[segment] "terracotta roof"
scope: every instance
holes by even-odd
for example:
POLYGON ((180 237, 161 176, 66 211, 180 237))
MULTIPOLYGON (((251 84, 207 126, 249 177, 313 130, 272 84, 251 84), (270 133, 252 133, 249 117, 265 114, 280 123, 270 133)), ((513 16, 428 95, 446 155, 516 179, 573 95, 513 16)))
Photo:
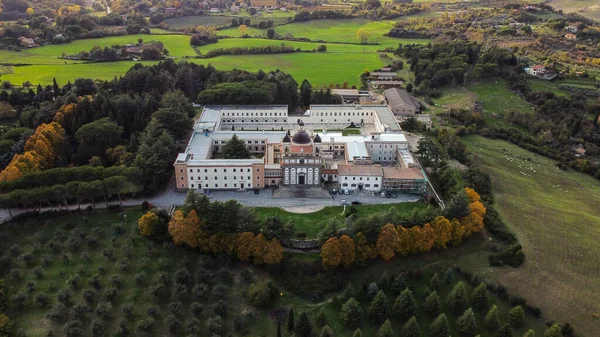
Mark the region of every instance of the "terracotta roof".
POLYGON ((338 164, 338 175, 343 176, 341 175, 360 176, 383 176, 382 167, 379 165, 358 165, 338 164))
POLYGON ((538 70, 536 69, 542 69, 546 68, 542 65, 536 65, 531 68, 538 70))
POLYGON ((387 167, 383 167, 383 175, 384 179, 424 179, 423 175, 420 169, 416 168, 403 168, 387 167))

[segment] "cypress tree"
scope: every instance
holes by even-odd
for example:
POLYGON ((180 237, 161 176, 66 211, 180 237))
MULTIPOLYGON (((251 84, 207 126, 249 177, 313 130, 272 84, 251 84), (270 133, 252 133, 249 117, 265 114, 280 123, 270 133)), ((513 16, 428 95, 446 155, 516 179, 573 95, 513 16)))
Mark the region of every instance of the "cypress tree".
POLYGON ((352 336, 353 337, 362 337, 362 332, 360 328, 357 328, 354 332, 352 336))
POLYGON ((464 312, 469 306, 469 302, 466 288, 463 282, 458 282, 449 294, 447 298, 447 302, 448 306, 453 312, 458 313, 464 312))
POLYGON ((430 280, 430 288, 434 290, 439 290, 441 285, 441 282, 438 274, 436 273, 435 273, 430 280))
POLYGON ((508 320, 511 327, 515 327, 516 328, 523 326, 525 323, 525 315, 524 311, 521 306, 516 306, 509 311, 508 316, 508 320))
POLYGON ((302 312, 296 325, 295 329, 297 334, 302 337, 309 337, 312 333, 312 329, 313 327, 308 316, 305 312, 302 312))
POLYGON ((319 337, 331 337, 333 336, 333 332, 331 328, 327 325, 324 325, 319 335, 319 337))
POLYGON ((500 327, 500 319, 499 321, 497 306, 495 305, 489 310, 484 319, 484 325, 487 329, 491 331, 495 331, 499 329, 500 327))
POLYGON ((389 319, 384 322, 378 331, 377 336, 378 337, 394 337, 394 333, 392 328, 391 323, 389 320, 389 319))
POLYGON ((410 289, 406 288, 401 293, 396 299, 393 306, 393 312, 396 317, 403 321, 407 320, 411 317, 416 315, 417 305, 412 292, 410 289))
POLYGON ((398 294, 402 292, 407 286, 406 280, 405 279, 402 273, 401 273, 392 281, 391 288, 393 294, 398 294))
POLYGON ((362 314, 359 302, 354 299, 355 298, 350 298, 347 302, 343 304, 341 312, 340 317, 345 325, 351 327, 357 327, 360 325, 362 314))
POLYGON ((400 335, 402 337, 419 337, 420 335, 420 329, 417 321, 415 317, 416 316, 412 316, 404 326, 402 327, 400 335))
POLYGON ((439 296, 436 291, 433 291, 426 299, 423 308, 426 313, 427 314, 432 317, 435 317, 440 314, 441 310, 441 306, 439 296))
POLYGON ((452 282, 454 277, 454 273, 452 268, 449 268, 445 271, 444 276, 444 283, 448 285, 450 285, 452 282))
POLYGON ((545 337, 563 337, 561 330, 559 325, 555 323, 545 331, 544 336, 545 337))
POLYGON ((431 323, 429 332, 431 336, 432 337, 448 337, 449 335, 449 326, 447 318, 445 314, 440 314, 435 320, 435 321, 431 323))
POLYGON ((495 337, 513 337, 513 331, 509 324, 505 324, 496 332, 495 337))
POLYGON ((471 337, 476 335, 478 330, 477 324, 473 310, 469 308, 456 320, 456 327, 459 332, 466 336, 471 336, 471 337))
POLYGON ((380 290, 375 297, 371 303, 368 310, 369 316, 372 322, 377 323, 381 323, 385 321, 387 317, 388 313, 388 309, 386 296, 382 290, 380 290))
POLYGON ((322 307, 317 316, 316 321, 319 326, 324 326, 327 324, 327 320, 325 314, 324 307, 323 309, 322 307))
POLYGON ((474 290, 471 297, 472 299, 472 306, 479 310, 484 310, 488 308, 490 303, 490 298, 489 293, 485 284, 484 283, 480 283, 474 290))
POLYGON ((294 312, 293 307, 294 306, 290 307, 290 308, 287 320, 287 324, 288 328, 289 331, 293 331, 294 327, 294 312))

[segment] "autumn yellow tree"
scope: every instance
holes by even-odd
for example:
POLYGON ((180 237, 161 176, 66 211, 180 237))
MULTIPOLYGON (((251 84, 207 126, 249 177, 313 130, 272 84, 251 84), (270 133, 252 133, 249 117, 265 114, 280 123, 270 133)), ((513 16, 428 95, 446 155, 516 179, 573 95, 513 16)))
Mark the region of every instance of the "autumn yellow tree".
POLYGON ((168 226, 168 230, 173 239, 174 243, 177 245, 185 244, 193 248, 198 248, 199 243, 200 219, 194 209, 184 217, 182 211, 178 210, 174 214, 168 226))
POLYGON ((261 233, 256 236, 253 254, 255 264, 260 265, 265 263, 264 258, 264 252, 266 249, 267 245, 267 241, 265 237, 262 233, 261 233))
POLYGON ((465 228, 464 236, 467 237, 474 233, 481 231, 483 228, 484 224, 483 222, 486 211, 485 207, 480 201, 480 196, 477 192, 470 188, 465 188, 465 192, 468 198, 472 202, 468 205, 470 213, 469 215, 460 219, 461 222, 465 228))
POLYGON ((342 235, 339 240, 341 255, 341 264, 346 267, 351 266, 354 262, 356 254, 355 251, 355 246, 354 241, 350 237, 346 235, 342 235))
POLYGON ((398 233, 395 228, 393 224, 385 224, 382 228, 378 236, 376 244, 378 254, 386 261, 388 261, 394 257, 396 249, 398 245, 398 233))
POLYGON ((465 228, 458 219, 454 219, 451 221, 452 231, 451 242, 453 245, 457 245, 461 242, 465 232, 465 228))
POLYGON ((396 227, 396 229, 398 233, 398 244, 396 249, 396 253, 401 254, 399 255, 405 256, 409 254, 411 250, 411 246, 410 239, 409 230, 400 225, 396 227))
POLYGON ((357 32, 357 36, 361 44, 365 44, 367 43, 369 38, 370 38, 370 34, 367 30, 363 29, 359 29, 357 32))
MULTIPOLYGON (((208 247, 209 247, 206 251, 216 254, 224 254, 232 257, 236 255, 235 247, 236 235, 232 233, 221 233, 223 232, 211 235, 208 240, 208 247)), ((201 243, 204 241, 200 241, 201 243)))
POLYGON ((33 15, 34 13, 34 9, 30 7, 28 9, 27 7, 26 13, 30 15, 33 15))
POLYGON ((321 254, 322 266, 326 269, 338 267, 342 261, 342 254, 340 242, 337 237, 331 237, 325 242, 321 248, 321 254))
POLYGON ((431 225, 428 223, 422 227, 422 245, 420 251, 423 252, 429 252, 432 248, 433 247, 436 240, 436 234, 434 230, 431 225))
POLYGON ((160 220, 159 220, 158 216, 154 213, 149 211, 141 217, 138 221, 138 228, 140 232, 141 235, 148 236, 152 235, 152 230, 160 220))
POLYGON ((248 25, 243 24, 239 26, 239 29, 240 37, 244 37, 246 35, 248 27, 246 26, 248 25))
POLYGON ((447 243, 451 240, 452 236, 452 226, 449 220, 442 216, 437 216, 434 220, 431 225, 435 233, 435 241, 434 243, 436 248, 446 249, 447 243))
POLYGON ((417 253, 422 251, 422 248, 424 244, 424 239, 422 229, 420 226, 414 226, 409 229, 409 233, 411 245, 411 253, 417 253))
POLYGON ((354 239, 355 245, 355 261, 360 264, 364 263, 366 260, 370 258, 369 253, 370 247, 367 241, 366 237, 362 232, 358 232, 355 237, 354 239))
POLYGON ((275 237, 267 242, 267 244, 263 253, 263 260, 265 264, 279 264, 283 258, 283 249, 280 243, 275 237))
POLYGON ((252 257, 254 252, 256 238, 254 234, 250 232, 244 232, 238 234, 236 241, 236 250, 238 258, 242 261, 245 262, 249 261, 252 257))

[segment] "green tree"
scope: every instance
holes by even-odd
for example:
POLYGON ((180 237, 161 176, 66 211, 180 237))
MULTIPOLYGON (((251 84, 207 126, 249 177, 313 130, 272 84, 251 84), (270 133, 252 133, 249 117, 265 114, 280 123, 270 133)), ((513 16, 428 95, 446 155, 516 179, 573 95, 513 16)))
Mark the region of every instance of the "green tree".
POLYGON ((102 118, 90 123, 86 124, 79 128, 75 134, 75 138, 79 144, 78 153, 81 161, 86 162, 92 157, 95 156, 104 157, 106 149, 114 147, 120 144, 122 140, 121 137, 124 129, 108 118, 102 118))
POLYGON ((469 307, 469 302, 466 288, 463 282, 458 282, 449 294, 447 298, 447 305, 453 312, 457 313, 461 313, 469 307))
POLYGON ((527 331, 523 337, 535 337, 535 332, 531 329, 527 331))
POLYGON ((174 140, 181 140, 187 137, 192 132, 193 120, 187 116, 187 113, 174 107, 170 107, 168 108, 159 108, 152 116, 156 119, 160 126, 162 128, 168 132, 174 140))
POLYGON ((251 158, 250 152, 246 146, 244 141, 238 138, 236 134, 234 134, 231 139, 226 142, 222 149, 222 157, 226 159, 247 159, 251 158))
POLYGON ((511 327, 517 328, 523 326, 525 323, 525 313, 522 307, 520 306, 516 306, 509 311, 508 316, 508 321, 511 327))
POLYGON ((423 305, 423 308, 426 314, 432 317, 435 317, 440 314, 441 310, 440 298, 436 291, 434 290, 426 299, 423 305))
POLYGON ((471 337, 477 335, 478 329, 476 319, 473 310, 469 308, 457 319, 456 324, 457 331, 466 336, 470 336, 471 337))
POLYGON ((498 314, 498 310, 496 305, 493 305, 487 313, 484 319, 484 324, 485 328, 491 331, 495 331, 499 329, 500 325, 500 322, 498 314))
POLYGON ((441 286, 441 282, 438 274, 436 273, 435 273, 430 280, 430 288, 434 290, 439 290, 441 286))
POLYGON ((210 201, 207 196, 192 189, 190 189, 186 195, 182 209, 184 214, 188 214, 190 211, 195 210, 197 214, 202 215, 206 214, 209 210, 210 205, 210 201))
POLYGON ((362 332, 360 328, 357 328, 353 333, 352 337, 362 337, 362 332))
POLYGON ((310 106, 311 102, 312 89, 312 85, 305 79, 304 79, 300 87, 300 94, 301 104, 306 107, 310 106))
POLYGON ((441 314, 431 323, 429 331, 431 337, 448 337, 449 335, 449 326, 447 318, 445 314, 441 314))
POLYGON ((333 336, 333 332, 331 328, 327 325, 324 325, 319 335, 319 337, 331 337, 333 336))
POLYGON ((287 323, 288 331, 293 331, 294 329, 294 313, 293 306, 291 306, 289 311, 287 319, 287 323))
POLYGON ((309 337, 312 333, 313 326, 306 312, 302 312, 295 327, 295 330, 298 335, 302 337, 309 337))
POLYGON ((152 120, 147 126, 141 137, 140 146, 135 160, 134 165, 140 169, 143 181, 150 191, 156 190, 161 184, 168 180, 171 175, 174 158, 173 154, 175 147, 173 139, 168 133, 161 129, 156 121, 152 120))
POLYGON ((513 331, 510 325, 509 324, 505 324, 496 332, 495 337, 513 337, 513 331))
POLYGON ((324 308, 321 308, 317 316, 316 321, 319 326, 325 326, 327 323, 327 319, 326 317, 324 308))
POLYGON ((488 290, 484 283, 480 283, 474 290, 471 296, 471 300, 472 306, 478 310, 485 310, 489 307, 490 303, 490 298, 488 290))
POLYGON ((385 321, 387 317, 388 313, 388 309, 387 300, 383 290, 379 290, 379 291, 371 303, 368 310, 369 317, 373 323, 381 323, 385 321))
POLYGON ((393 281, 391 285, 391 289, 394 294, 398 294, 402 292, 403 290, 407 288, 407 284, 403 274, 400 273, 393 281))
POLYGON ((447 269, 444 273, 444 278, 443 276, 444 282, 445 284, 449 285, 452 283, 454 276, 454 272, 452 268, 447 268, 447 269))
POLYGON ((408 321, 402 328, 400 333, 400 337, 419 337, 420 335, 420 328, 417 321, 415 316, 412 316, 408 321))
POLYGON ((544 333, 544 337, 563 337, 560 327, 557 323, 555 323, 547 329, 544 333))
POLYGON ((341 309, 340 317, 344 325, 352 328, 360 326, 362 314, 361 308, 359 302, 352 297, 342 305, 342 311, 341 309))
POLYGON ((385 320, 385 321, 378 330, 377 337, 394 337, 394 334, 392 326, 390 321, 389 320, 385 320))
POLYGON ((392 309, 395 316, 401 320, 404 321, 417 314, 417 305, 412 292, 410 289, 406 288, 401 293, 396 299, 392 309))

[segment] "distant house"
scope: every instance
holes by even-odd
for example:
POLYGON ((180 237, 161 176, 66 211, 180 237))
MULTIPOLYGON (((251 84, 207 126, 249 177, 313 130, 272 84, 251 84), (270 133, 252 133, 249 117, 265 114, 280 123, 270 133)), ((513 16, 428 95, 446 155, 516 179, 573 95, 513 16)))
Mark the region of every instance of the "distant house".
POLYGON ((566 39, 571 40, 575 40, 577 39, 577 35, 572 33, 566 33, 565 36, 566 39))
POLYGON ((396 79, 397 75, 395 72, 370 72, 370 76, 373 77, 378 80, 392 80, 396 79))
POLYGON ((210 13, 219 13, 220 11, 220 9, 218 8, 212 7, 214 8, 210 8, 210 13))
POLYGON ((416 98, 409 94, 406 90, 397 88, 391 88, 384 91, 385 100, 393 114, 397 116, 408 116, 413 115, 420 112, 421 105, 416 98))
POLYGON ((380 68, 380 71, 383 72, 391 72, 392 70, 392 68, 388 67, 384 67, 386 68, 380 68))
POLYGON ((30 48, 35 46, 35 42, 34 39, 21 36, 20 38, 19 36, 19 42, 21 46, 30 48))
POLYGON ((389 88, 400 87, 403 85, 403 81, 397 80, 375 80, 370 82, 372 87, 375 89, 382 89, 389 88))
POLYGON ((241 8, 235 5, 231 5, 230 7, 230 11, 233 12, 239 12, 240 9, 241 8))
POLYGON ((284 7, 283 6, 280 10, 280 11, 285 12, 287 12, 287 9, 284 7))
POLYGON ((175 13, 177 9, 174 7, 168 7, 166 8, 165 9, 165 14, 170 15, 175 13))
POLYGON ((152 7, 148 10, 152 13, 154 13, 158 12, 159 8, 155 6, 156 7, 152 7))
POLYGON ((534 66, 527 68, 525 68, 526 73, 533 76, 538 76, 542 75, 546 73, 546 68, 542 65, 534 65, 534 66))
POLYGON ((571 24, 565 27, 566 32, 567 31, 573 33, 577 33, 578 31, 578 25, 574 24, 571 24))

